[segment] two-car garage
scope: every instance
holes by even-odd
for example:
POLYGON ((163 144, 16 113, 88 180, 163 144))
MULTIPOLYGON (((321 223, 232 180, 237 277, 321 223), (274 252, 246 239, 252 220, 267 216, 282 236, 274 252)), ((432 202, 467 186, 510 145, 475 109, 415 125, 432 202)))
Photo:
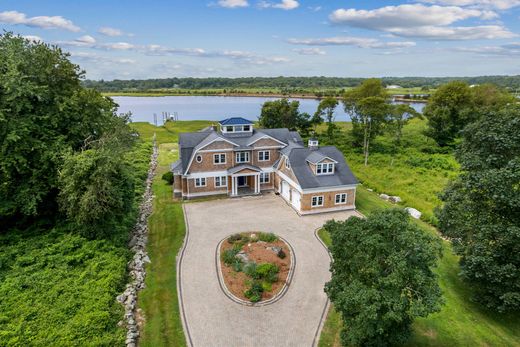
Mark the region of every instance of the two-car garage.
POLYGON ((280 189, 280 193, 288 203, 289 201, 298 212, 300 210, 301 200, 301 196, 300 192, 290 186, 288 182, 282 180, 281 182, 280 189))

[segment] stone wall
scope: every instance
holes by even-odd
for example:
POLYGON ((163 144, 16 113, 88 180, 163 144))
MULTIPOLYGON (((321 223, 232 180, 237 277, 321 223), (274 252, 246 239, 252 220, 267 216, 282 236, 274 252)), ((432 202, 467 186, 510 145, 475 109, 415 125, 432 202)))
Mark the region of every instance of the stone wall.
POLYGON ((126 327, 127 331, 125 343, 127 347, 136 347, 140 328, 138 320, 136 316, 137 302, 137 292, 146 287, 144 282, 146 273, 145 268, 145 264, 151 262, 146 250, 146 246, 148 238, 148 228, 147 224, 148 218, 152 212, 152 204, 153 200, 152 185, 156 171, 158 152, 157 146, 154 137, 154 144, 148 174, 146 181, 145 190, 139 209, 139 215, 136 223, 132 231, 131 238, 129 242, 129 246, 134 255, 128 266, 130 281, 126 286, 125 290, 121 295, 117 296, 117 301, 123 305, 125 310, 124 318, 119 325, 126 327))

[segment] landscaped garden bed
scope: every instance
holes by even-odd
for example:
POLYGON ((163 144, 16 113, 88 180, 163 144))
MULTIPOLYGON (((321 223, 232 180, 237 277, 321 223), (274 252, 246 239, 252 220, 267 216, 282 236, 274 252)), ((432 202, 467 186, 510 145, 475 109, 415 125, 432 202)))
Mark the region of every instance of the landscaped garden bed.
POLYGON ((220 255, 220 268, 223 281, 228 291, 238 299, 254 303, 266 301, 276 297, 283 289, 290 278, 292 257, 289 245, 284 241, 272 233, 249 232, 231 235, 221 243, 219 251, 220 255))

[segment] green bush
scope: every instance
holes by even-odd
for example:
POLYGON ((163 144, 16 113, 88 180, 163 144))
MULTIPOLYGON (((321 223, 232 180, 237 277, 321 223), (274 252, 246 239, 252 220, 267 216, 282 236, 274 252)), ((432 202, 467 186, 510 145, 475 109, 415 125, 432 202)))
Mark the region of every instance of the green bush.
POLYGON ((233 270, 237 272, 241 272, 243 268, 244 264, 243 263, 240 259, 236 258, 235 257, 235 261, 232 263, 231 267, 232 265, 233 270))
POLYGON ((255 276, 252 278, 258 279, 262 279, 268 282, 273 283, 277 281, 278 279, 279 268, 277 265, 270 263, 262 263, 257 266, 255 276))
POLYGON ((257 235, 258 239, 258 240, 266 242, 274 242, 279 239, 278 238, 274 233, 260 233, 257 235))
POLYGON ((283 250, 282 248, 278 253, 277 255, 280 259, 284 259, 286 256, 286 254, 283 250))
POLYGON ((242 239, 242 235, 238 233, 237 233, 228 237, 227 240, 228 243, 233 244, 236 242, 241 240, 242 239))
POLYGON ((233 249, 229 249, 224 251, 221 255, 221 259, 227 266, 231 266, 237 259, 236 256, 238 253, 240 251, 234 248, 233 249))
POLYGON ((257 281, 253 281, 250 288, 244 292, 244 295, 252 302, 257 302, 261 300, 262 294, 264 290, 264 289, 261 282, 257 281))
POLYGON ((162 179, 168 183, 170 185, 172 185, 174 182, 174 176, 172 172, 168 171, 162 175, 162 179))
POLYGON ((272 290, 272 284, 270 282, 264 281, 262 283, 263 290, 264 292, 268 292, 272 290))
POLYGON ((243 270, 245 274, 252 278, 256 279, 257 268, 257 264, 253 262, 251 262, 244 265, 243 270))

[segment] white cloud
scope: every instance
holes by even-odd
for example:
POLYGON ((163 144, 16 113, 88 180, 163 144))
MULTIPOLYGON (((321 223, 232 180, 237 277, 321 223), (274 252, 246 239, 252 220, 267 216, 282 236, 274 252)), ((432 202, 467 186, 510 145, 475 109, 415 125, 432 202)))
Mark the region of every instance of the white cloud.
POLYGON ((459 47, 454 49, 455 51, 467 53, 473 53, 484 56, 501 56, 515 58, 520 56, 520 42, 514 42, 509 44, 490 46, 464 47, 459 47))
POLYGON ((282 0, 281 2, 277 3, 275 3, 264 1, 259 2, 259 7, 262 8, 274 8, 286 10, 291 10, 295 9, 299 7, 299 2, 295 0, 282 0))
POLYGON ((23 35, 22 37, 32 42, 39 42, 39 41, 43 42, 42 38, 38 36, 34 35, 23 35))
POLYGON ((74 25, 72 21, 66 19, 60 16, 44 16, 28 17, 23 13, 15 11, 5 11, 0 13, 0 23, 5 24, 20 25, 24 25, 32 27, 36 27, 46 29, 62 29, 70 31, 77 32, 81 30, 78 26, 74 25))
POLYGON ((101 64, 109 65, 116 64, 134 64, 138 61, 128 58, 119 58, 109 57, 90 52, 71 52, 71 56, 74 60, 90 62, 101 64))
POLYGON ((87 44, 92 44, 96 43, 96 39, 89 35, 85 35, 80 37, 75 41, 81 42, 87 44))
POLYGON ((420 38, 434 40, 461 40, 510 38, 516 35, 501 25, 457 26, 449 26, 456 22, 473 18, 485 20, 494 19, 499 15, 492 11, 473 8, 463 8, 455 6, 427 6, 420 4, 406 4, 397 6, 388 6, 372 10, 340 9, 333 12, 330 16, 331 21, 338 24, 344 24, 356 27, 386 32, 398 36, 420 38))
POLYGON ((379 30, 390 30, 394 28, 399 28, 423 26, 439 26, 448 25, 458 21, 470 18, 488 18, 492 15, 487 11, 483 11, 475 9, 465 9, 453 6, 446 7, 440 6, 427 6, 420 4, 407 4, 396 6, 388 6, 372 10, 340 9, 333 12, 330 16, 332 22, 340 24, 346 24, 357 27, 379 30))
POLYGON ((124 33, 122 30, 114 28, 108 27, 102 27, 98 29, 98 33, 100 33, 106 36, 115 37, 124 35, 124 33))
POLYGON ((406 41, 384 42, 374 38, 355 37, 343 36, 341 37, 320 38, 314 39, 291 39, 287 40, 288 43, 293 44, 312 46, 355 46, 361 48, 407 48, 415 46, 416 42, 406 41))
POLYGON ((418 0, 421 2, 433 4, 447 5, 452 6, 469 6, 479 8, 494 8, 500 10, 506 10, 515 7, 520 6, 520 0, 418 0))
POLYGON ((322 6, 309 6, 308 9, 314 12, 317 12, 321 10, 322 8, 322 6))
POLYGON ((319 48, 301 48, 297 49, 293 49, 293 51, 301 55, 326 55, 326 51, 323 50, 319 48))
POLYGON ((218 0, 218 5, 222 7, 229 8, 234 8, 245 7, 249 6, 249 4, 247 0, 220 0, 219 2, 218 0))

